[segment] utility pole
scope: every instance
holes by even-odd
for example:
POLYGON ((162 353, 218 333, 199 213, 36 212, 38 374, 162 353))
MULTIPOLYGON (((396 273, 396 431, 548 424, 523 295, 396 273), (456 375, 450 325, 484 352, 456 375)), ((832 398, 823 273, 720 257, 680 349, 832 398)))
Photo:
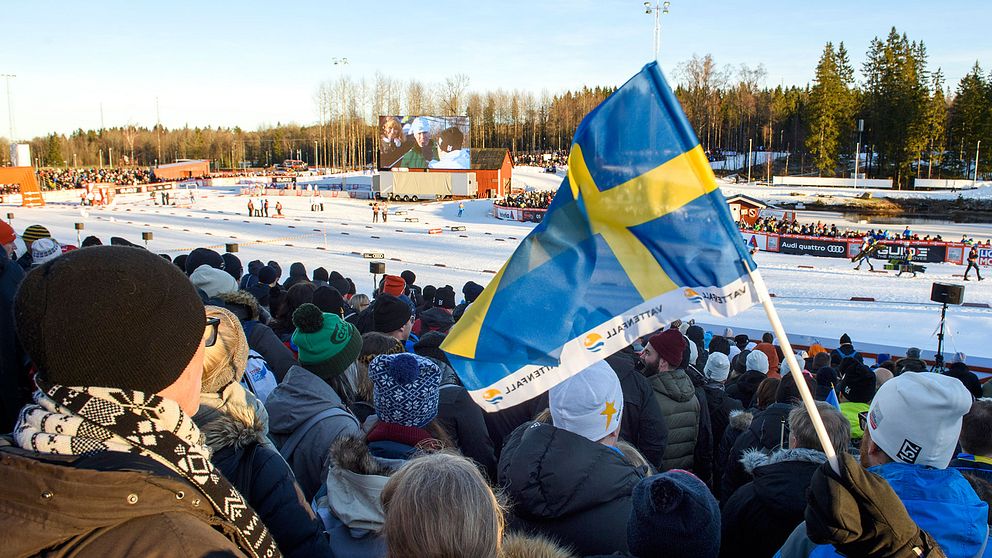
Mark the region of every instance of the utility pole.
POLYGON ((978 172, 979 157, 981 140, 978 140, 976 147, 975 164, 973 179, 973 187, 976 185, 978 172))
POLYGON ((747 168, 748 166, 747 175, 747 184, 751 184, 751 177, 752 155, 752 144, 753 140, 749 138, 749 145, 747 161, 747 168))
POLYGON ((162 160, 161 151, 161 126, 159 106, 159 99, 160 98, 156 97, 156 127, 157 149, 157 156, 156 165, 162 160))
POLYGON ((12 105, 12 100, 10 86, 10 82, 11 78, 16 78, 17 76, 13 74, 0 74, 0 77, 4 77, 6 82, 6 90, 8 110, 9 130, 9 140, 12 144, 15 140, 14 135, 14 119, 12 105))

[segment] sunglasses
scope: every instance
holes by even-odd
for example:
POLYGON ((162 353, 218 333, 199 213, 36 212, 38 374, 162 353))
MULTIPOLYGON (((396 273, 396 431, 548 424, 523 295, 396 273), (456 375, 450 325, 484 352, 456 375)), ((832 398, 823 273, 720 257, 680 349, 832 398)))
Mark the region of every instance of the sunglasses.
POLYGON ((216 317, 207 317, 206 321, 204 337, 204 341, 205 347, 212 347, 216 342, 218 335, 218 330, 220 319, 216 317))
POLYGON ((859 426, 863 432, 867 431, 868 411, 864 411, 858 413, 859 426))

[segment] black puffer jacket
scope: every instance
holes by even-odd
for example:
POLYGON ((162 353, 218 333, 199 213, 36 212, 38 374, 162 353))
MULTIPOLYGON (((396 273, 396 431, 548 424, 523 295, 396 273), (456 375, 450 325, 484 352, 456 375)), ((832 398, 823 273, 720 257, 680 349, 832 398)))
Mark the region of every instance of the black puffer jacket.
POLYGON ((627 521, 632 507, 631 492, 642 476, 617 450, 547 424, 532 422, 521 426, 508 437, 499 462, 499 478, 513 504, 508 527, 548 537, 575 549, 577 555, 584 556, 627 552, 627 521))
POLYGON ((224 405, 222 412, 205 413, 203 406, 194 418, 201 429, 212 452, 211 460, 215 466, 239 491, 267 526, 279 548, 286 557, 332 557, 330 546, 322 526, 296 482, 292 470, 266 439, 263 419, 250 407, 240 404, 224 405))
POLYGON ((722 485, 722 479, 728 467, 729 455, 738 437, 748 429, 753 419, 753 413, 745 411, 732 411, 729 416, 727 428, 726 428, 715 453, 714 466, 714 495, 723 502, 724 498, 721 493, 722 485))
POLYGON ((620 437, 633 445, 657 469, 661 467, 668 437, 668 427, 657 400, 654 396, 650 383, 637 369, 637 357, 625 349, 608 357, 606 361, 616 373, 620 381, 624 399, 624 405, 621 423, 620 437))
POLYGON ((0 332, 0 377, 0 434, 12 431, 21 408, 31 401, 31 382, 27 373, 26 359, 15 334, 13 302, 16 291, 25 274, 22 268, 15 262, 6 258, 6 253, 0 249, 0 332))
POLYGON ((752 480, 750 475, 745 469, 741 459, 748 450, 757 450, 770 453, 787 445, 790 433, 788 422, 789 412, 793 409, 793 405, 786 403, 774 403, 764 411, 755 415, 748 429, 737 438, 728 456, 727 467, 723 476, 720 494, 723 502, 727 501, 737 489, 752 480))
POLYGON ((714 465, 713 470, 713 476, 714 486, 718 483, 722 471, 718 471, 719 454, 722 441, 729 424, 731 412, 743 410, 740 402, 726 394, 723 384, 711 382, 703 386, 706 398, 712 432, 714 465))
POLYGON ((769 456, 762 452, 748 452, 743 458, 745 470, 754 477, 753 481, 742 486, 727 502, 722 511, 722 536, 720 556, 726 558, 738 557, 770 558, 777 552, 797 525, 803 521, 806 504, 806 492, 814 472, 826 459, 824 453, 811 449, 799 448, 778 451, 769 456))
POLYGON ((437 419, 463 455, 477 463, 488 479, 496 479, 496 460, 493 445, 483 416, 484 412, 472 399, 465 388, 460 384, 453 369, 446 363, 435 359, 431 359, 442 369, 442 383, 440 391, 437 419))

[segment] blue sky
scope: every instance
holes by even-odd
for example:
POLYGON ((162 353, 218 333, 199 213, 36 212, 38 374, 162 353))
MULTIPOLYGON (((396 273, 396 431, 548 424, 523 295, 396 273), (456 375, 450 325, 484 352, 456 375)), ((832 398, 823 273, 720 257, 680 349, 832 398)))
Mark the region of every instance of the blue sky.
MULTIPOLYGON (((3 3, 4 39, 0 52, 0 73, 17 74, 11 82, 16 137, 100 127, 100 105, 106 126, 155 123, 155 98, 159 99, 162 122, 169 127, 215 125, 251 128, 278 122, 313 123, 316 119, 314 93, 320 82, 345 73, 356 79, 379 72, 404 80, 415 77, 429 83, 457 73, 469 75, 473 91, 496 88, 557 91, 589 85, 619 85, 653 57, 653 21, 638 0, 533 0, 526 2, 380 1, 210 2, 92 2, 39 0, 3 3), (348 57, 349 66, 334 66, 333 57, 348 57)), ((943 2, 838 0, 817 2, 774 0, 751 2, 672 0, 671 12, 662 19, 661 65, 672 81, 675 65, 695 54, 712 54, 719 65, 764 64, 768 72, 765 85, 808 83, 825 41, 844 41, 858 67, 873 36, 885 36, 892 25, 928 46, 930 68, 941 66, 952 88, 977 59, 986 70, 992 68, 992 38, 975 25, 992 17, 988 2, 968 0, 943 2)), ((0 103, 0 135, 8 135, 6 96, 0 103)))

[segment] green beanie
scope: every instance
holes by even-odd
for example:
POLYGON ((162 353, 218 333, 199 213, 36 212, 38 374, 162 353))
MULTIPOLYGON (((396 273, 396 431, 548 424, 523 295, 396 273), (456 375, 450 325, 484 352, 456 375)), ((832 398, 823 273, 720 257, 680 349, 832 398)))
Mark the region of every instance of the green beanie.
POLYGON ((307 369, 327 381, 344 372, 356 359, 362 349, 362 338, 355 326, 343 320, 337 315, 321 312, 317 306, 307 303, 300 306, 293 314, 293 322, 296 327, 291 339, 298 349, 299 362, 307 369))

